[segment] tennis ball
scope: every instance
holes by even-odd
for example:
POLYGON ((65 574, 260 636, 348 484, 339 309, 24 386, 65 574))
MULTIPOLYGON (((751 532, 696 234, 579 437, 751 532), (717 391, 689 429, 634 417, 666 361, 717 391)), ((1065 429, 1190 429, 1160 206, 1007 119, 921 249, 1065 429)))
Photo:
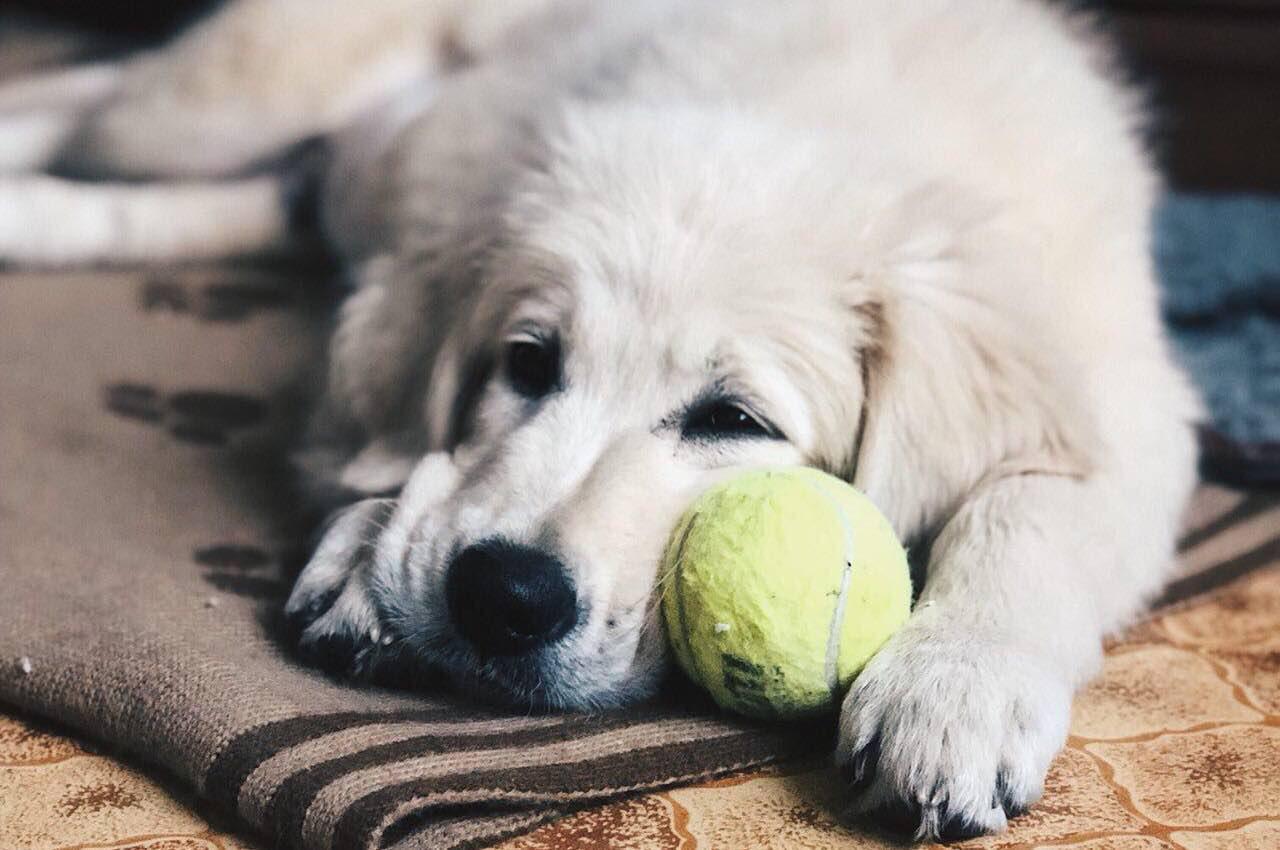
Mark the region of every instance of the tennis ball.
POLYGON ((887 520, 864 495, 839 479, 809 468, 753 470, 713 487, 699 497, 677 525, 664 558, 662 608, 668 636, 679 666, 724 708, 757 718, 786 719, 816 715, 835 709, 848 685, 880 646, 908 619, 913 593, 906 554, 887 520))

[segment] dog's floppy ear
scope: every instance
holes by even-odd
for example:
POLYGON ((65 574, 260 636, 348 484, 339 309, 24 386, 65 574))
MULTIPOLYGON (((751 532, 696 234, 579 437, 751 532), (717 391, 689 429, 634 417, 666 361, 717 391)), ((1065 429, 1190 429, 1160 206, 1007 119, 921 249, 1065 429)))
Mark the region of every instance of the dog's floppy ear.
POLYGON ((938 522, 978 481, 990 476, 1034 472, 1085 475, 1094 453, 1094 426, 1076 401, 1081 385, 1072 352, 1056 350, 1051 339, 1036 330, 1048 326, 1035 301, 1042 265, 1031 241, 1004 225, 965 193, 944 187, 930 187, 905 197, 891 212, 866 231, 862 267, 851 282, 849 303, 860 330, 864 401, 857 429, 852 480, 884 509, 900 533, 909 536, 938 522))
MULTIPOLYGON (((457 294, 470 279, 441 269, 443 262, 418 264, 415 257, 384 254, 369 259, 358 269, 356 290, 344 303, 328 349, 328 372, 321 399, 313 413, 304 448, 293 456, 311 492, 364 496, 387 493, 402 484, 420 457, 446 443, 447 415, 438 432, 433 429, 427 391, 430 377, 437 374, 456 382, 453 371, 440 361, 454 356, 443 350, 455 317, 465 315, 467 300, 457 294)), ((452 385, 435 394, 442 398, 453 398, 452 385)))
POLYGON ((426 394, 426 417, 427 429, 434 451, 452 451, 469 436, 477 403, 493 368, 494 357, 481 340, 468 339, 464 321, 459 321, 446 338, 436 356, 431 372, 426 394))

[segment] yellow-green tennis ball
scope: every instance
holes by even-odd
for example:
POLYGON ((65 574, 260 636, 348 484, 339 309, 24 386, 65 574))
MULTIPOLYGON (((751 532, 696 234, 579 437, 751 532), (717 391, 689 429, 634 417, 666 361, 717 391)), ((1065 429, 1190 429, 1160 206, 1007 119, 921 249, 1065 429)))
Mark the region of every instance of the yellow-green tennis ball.
POLYGON ((678 524, 664 558, 662 606, 669 639, 680 667, 724 708, 758 718, 783 719, 816 715, 835 709, 845 689, 874 653, 908 619, 912 590, 906 554, 888 521, 865 496, 841 480, 810 468, 753 470, 702 493, 678 524))

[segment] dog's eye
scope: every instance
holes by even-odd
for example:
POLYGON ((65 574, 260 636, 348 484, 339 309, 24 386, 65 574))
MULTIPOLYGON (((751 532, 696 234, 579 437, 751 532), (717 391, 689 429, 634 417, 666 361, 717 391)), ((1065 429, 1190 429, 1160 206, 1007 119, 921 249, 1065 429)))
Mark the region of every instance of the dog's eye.
POLYGON ((739 404, 727 399, 714 399, 697 405, 688 413, 683 426, 683 435, 688 439, 779 438, 777 432, 739 404))
POLYGON ((505 371, 508 380, 515 391, 529 398, 541 398, 557 388, 560 380, 560 355, 558 342, 551 340, 516 339, 507 343, 505 351, 505 371))

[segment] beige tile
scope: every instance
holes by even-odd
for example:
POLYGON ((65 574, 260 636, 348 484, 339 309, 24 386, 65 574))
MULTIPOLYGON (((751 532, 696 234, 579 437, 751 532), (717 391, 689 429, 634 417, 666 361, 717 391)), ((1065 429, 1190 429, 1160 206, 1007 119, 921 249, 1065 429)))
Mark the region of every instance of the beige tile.
POLYGON ((1257 650, 1263 648, 1280 649, 1280 570, 1269 569, 1239 581, 1220 592, 1211 601, 1166 615, 1158 621, 1173 640, 1204 647, 1257 650))
POLYGON ((84 753, 84 749, 70 739, 55 734, 22 720, 0 716, 0 766, 14 766, 53 763, 84 753))
POLYGON ((509 840, 497 846, 493 850, 595 850, 608 847, 612 850, 691 850, 683 846, 674 824, 673 806, 662 795, 647 795, 574 814, 544 826, 526 835, 509 840))
POLYGON ((699 850, 717 850, 721 848, 752 848, 756 850, 881 850, 890 846, 878 839, 840 826, 834 813, 840 804, 844 785, 832 770, 820 769, 788 776, 763 776, 741 782, 715 783, 702 787, 673 789, 667 795, 676 806, 688 835, 699 850))
POLYGON ((966 849, 1000 850, 1080 836, 1114 833, 1138 832, 1145 826, 1145 822, 1127 810, 1104 779, 1093 759, 1083 752, 1068 747, 1056 758, 1047 777, 1043 797, 1029 812, 1011 821, 1009 829, 1004 834, 971 840, 958 846, 966 849))
POLYGON ((144 836, 193 836, 206 832, 207 824, 144 775, 101 756, 78 756, 48 765, 0 768, 0 848, 22 848, 26 850, 53 850, 71 845, 118 844, 144 836))
POLYGON ((140 837, 135 840, 128 840, 124 843, 78 845, 73 850, 235 850, 213 837, 170 835, 172 836, 154 836, 140 837))
MULTIPOLYGON (((1219 661, 1227 668, 1232 680, 1239 684, 1252 704, 1272 715, 1280 716, 1280 649, 1260 649, 1218 650, 1211 652, 1212 657, 1219 661)), ((1276 627, 1280 631, 1280 621, 1276 627)))
POLYGON ((1180 831, 1171 834, 1172 838, 1188 850, 1275 850, 1280 847, 1280 819, 1258 821, 1237 829, 1222 831, 1206 831, 1202 832, 1180 831))
POLYGON ((1264 726, 1232 726, 1208 731, 1172 734, 1141 743, 1090 743, 1085 748, 1103 757, 1114 769, 1114 780, 1128 791, 1137 812, 1152 820, 1173 827, 1201 827, 1244 818, 1274 815, 1280 791, 1280 728, 1264 726))
POLYGON ((1148 645, 1127 649, 1108 656, 1101 675, 1080 693, 1074 704, 1072 730, 1073 735, 1094 739, 1111 739, 1185 729, 1209 722, 1261 721, 1261 715, 1236 700, 1231 686, 1223 681, 1210 663, 1193 652, 1166 646, 1148 645))
POLYGON ((1114 835, 1088 839, 1070 843, 1056 843, 1052 845, 1037 845, 1031 850, 1175 850, 1174 846, 1156 837, 1131 835, 1114 835))

